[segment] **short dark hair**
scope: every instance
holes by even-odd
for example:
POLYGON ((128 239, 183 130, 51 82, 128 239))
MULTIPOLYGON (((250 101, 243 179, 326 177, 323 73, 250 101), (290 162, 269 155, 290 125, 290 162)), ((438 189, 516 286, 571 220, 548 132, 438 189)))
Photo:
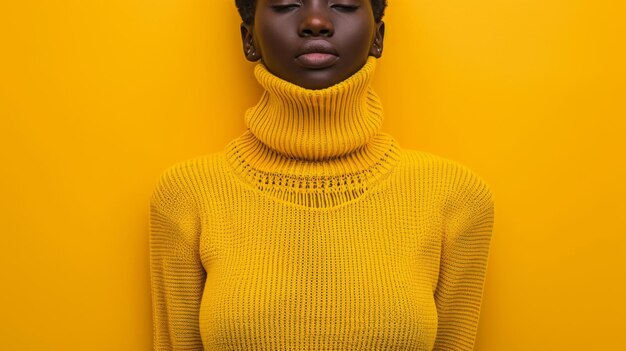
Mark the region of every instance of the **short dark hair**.
MULTIPOLYGON (((236 6, 243 22, 247 24, 252 24, 254 17, 256 5, 256 0, 235 0, 236 6)), ((372 7, 374 18, 376 22, 380 22, 383 18, 385 9, 387 5, 387 0, 370 0, 372 7)))

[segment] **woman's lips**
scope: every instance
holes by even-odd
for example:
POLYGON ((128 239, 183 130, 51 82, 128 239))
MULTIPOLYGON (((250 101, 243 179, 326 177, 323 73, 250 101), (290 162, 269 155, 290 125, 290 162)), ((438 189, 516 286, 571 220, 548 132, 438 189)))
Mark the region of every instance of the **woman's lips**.
POLYGON ((304 54, 297 57, 296 60, 299 64, 306 68, 320 69, 329 67, 335 63, 339 58, 338 56, 332 54, 324 53, 307 53, 309 54, 304 54))

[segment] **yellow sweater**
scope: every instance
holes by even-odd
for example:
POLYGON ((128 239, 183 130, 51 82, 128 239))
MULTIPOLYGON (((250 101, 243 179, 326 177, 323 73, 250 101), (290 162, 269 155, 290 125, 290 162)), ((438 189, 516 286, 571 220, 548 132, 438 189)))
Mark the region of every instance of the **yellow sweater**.
POLYGON ((477 330, 494 216, 491 192, 483 180, 465 166, 429 153, 402 149, 390 135, 379 131, 384 117, 379 99, 369 85, 377 60, 371 56, 360 71, 331 88, 310 91, 275 77, 260 62, 255 68, 255 75, 265 91, 258 104, 247 111, 245 118, 248 129, 221 151, 175 164, 162 173, 151 199, 150 248, 154 338, 155 350, 472 350, 477 330))

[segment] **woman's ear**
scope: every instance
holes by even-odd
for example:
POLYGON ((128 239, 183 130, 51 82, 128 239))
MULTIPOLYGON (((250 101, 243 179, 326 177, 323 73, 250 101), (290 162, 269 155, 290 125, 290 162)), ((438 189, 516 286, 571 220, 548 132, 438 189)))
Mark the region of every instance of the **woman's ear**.
POLYGON ((376 31, 374 39, 372 46, 370 50, 370 55, 379 58, 382 56, 383 46, 384 35, 385 29, 385 25, 383 21, 381 21, 376 23, 376 31))
POLYGON ((252 62, 256 62, 261 58, 260 53, 258 53, 254 43, 254 39, 252 31, 252 26, 242 22, 240 27, 243 47, 244 57, 245 55, 246 59, 252 62))

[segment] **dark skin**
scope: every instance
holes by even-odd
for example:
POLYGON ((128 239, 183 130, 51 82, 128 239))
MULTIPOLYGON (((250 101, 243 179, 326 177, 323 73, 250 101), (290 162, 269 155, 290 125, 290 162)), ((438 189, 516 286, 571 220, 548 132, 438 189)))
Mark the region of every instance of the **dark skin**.
MULTIPOLYGON (((252 25, 241 23, 241 32, 244 54, 249 61, 254 62, 261 60, 270 72, 280 78, 307 89, 322 89, 330 87, 348 78, 362 68, 369 56, 381 58, 384 35, 384 22, 375 22, 370 0, 257 0, 254 21, 252 25), (322 40, 325 48, 334 53, 323 55, 315 54, 299 56, 311 41, 322 40), (314 61, 326 57, 327 64, 302 64, 305 56, 314 61)), ((322 51, 309 47, 309 51, 322 51)))

